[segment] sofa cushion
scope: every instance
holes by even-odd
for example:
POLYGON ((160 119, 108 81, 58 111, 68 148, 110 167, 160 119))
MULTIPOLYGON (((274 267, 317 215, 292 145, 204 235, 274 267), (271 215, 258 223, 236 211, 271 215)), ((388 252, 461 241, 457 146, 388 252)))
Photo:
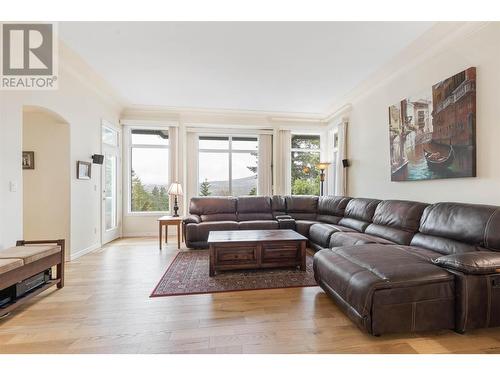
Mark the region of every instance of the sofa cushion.
POLYGON ((361 327, 374 334, 389 332, 414 331, 441 328, 452 328, 454 324, 454 276, 445 270, 433 264, 430 258, 420 255, 415 255, 409 246, 371 244, 366 245, 342 247, 331 250, 327 249, 317 252, 314 257, 314 270, 316 279, 321 287, 337 300, 355 322, 361 327))
POLYGON ((410 244, 412 238, 419 228, 420 220, 424 210, 429 205, 418 202, 394 200, 387 200, 379 203, 375 211, 373 218, 373 223, 366 228, 365 233, 380 237, 395 243, 406 245, 410 244))
POLYGON ((199 224, 188 224, 186 227, 186 238, 191 242, 206 242, 210 231, 234 230, 238 230, 239 228, 238 222, 234 221, 220 221, 216 222, 203 222, 199 224))
POLYGON ((319 223, 311 226, 309 230, 309 237, 310 241, 324 248, 329 247, 330 239, 333 233, 338 232, 355 232, 353 229, 333 224, 319 223))
POLYGON ((23 266, 24 264, 23 260, 21 259, 11 258, 9 259, 0 259, 0 275, 1 275, 8 272, 23 266))
POLYGON ((275 220, 254 220, 250 221, 243 221, 239 222, 239 229, 242 230, 258 230, 275 229, 279 229, 279 223, 275 220))
POLYGON ((239 197, 237 203, 237 215, 239 221, 269 220, 273 219, 272 209, 271 204, 271 198, 264 196, 245 196, 243 197, 239 197))
POLYGON ((6 249, 0 251, 0 259, 21 259, 25 265, 36 261, 51 255, 61 252, 61 248, 56 245, 28 245, 24 246, 19 246, 6 249))
POLYGON ((500 208, 492 206, 455 203, 448 203, 444 202, 430 205, 425 209, 420 222, 419 232, 412 238, 411 245, 426 248, 448 255, 449 254, 462 253, 487 249, 495 251, 500 251, 500 208))
POLYGON ((271 204, 273 216, 274 217, 287 214, 286 213, 286 202, 284 196, 276 195, 275 195, 271 197, 271 204))
POLYGON ((204 214, 200 216, 202 222, 209 222, 228 221, 237 221, 237 217, 236 213, 217 213, 215 214, 204 214))
POLYGON ((344 215, 345 207, 346 209, 347 204, 351 198, 340 196, 320 196, 318 202, 318 210, 316 220, 328 223, 337 224, 344 215))
POLYGON ((329 243, 328 247, 330 248, 344 246, 351 246, 365 244, 395 244, 394 242, 387 240, 383 238, 371 235, 365 233, 353 232, 337 232, 332 234, 329 243))
POLYGON ((319 224, 319 222, 312 220, 295 220, 295 230, 299 233, 309 238, 309 231, 311 226, 315 224, 319 224))
POLYGON ((236 221, 237 217, 236 213, 237 209, 237 202, 236 198, 230 197, 195 197, 190 200, 189 213, 200 216, 202 221, 236 221))
POLYGON ((245 213, 266 212, 272 212, 271 203, 271 198, 266 196, 241 196, 243 197, 238 197, 237 202, 237 213, 245 213))
POLYGON ((380 200, 364 198, 355 198, 350 200, 347 204, 345 211, 344 217, 339 222, 340 225, 354 229, 362 233, 368 226, 372 222, 373 216, 378 205, 381 201, 380 200))
POLYGON ((297 220, 316 220, 318 204, 318 196, 285 196, 286 205, 286 209, 288 214, 297 220))

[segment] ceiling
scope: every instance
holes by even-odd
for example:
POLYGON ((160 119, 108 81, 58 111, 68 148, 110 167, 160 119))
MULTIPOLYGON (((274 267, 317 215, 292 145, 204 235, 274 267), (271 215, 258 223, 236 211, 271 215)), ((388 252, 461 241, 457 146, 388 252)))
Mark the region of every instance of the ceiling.
POLYGON ((75 51, 127 101, 129 106, 155 106, 319 114, 325 113, 334 100, 346 94, 433 25, 430 22, 175 22, 61 22, 59 29, 61 39, 75 51))

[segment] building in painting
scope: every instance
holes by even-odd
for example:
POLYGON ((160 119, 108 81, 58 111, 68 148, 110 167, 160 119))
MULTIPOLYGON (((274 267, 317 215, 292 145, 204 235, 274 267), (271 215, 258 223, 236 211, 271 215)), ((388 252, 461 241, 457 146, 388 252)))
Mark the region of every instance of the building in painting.
POLYGON ((470 68, 434 85, 432 90, 434 110, 433 111, 433 134, 432 139, 435 143, 457 146, 472 146, 475 138, 476 84, 476 68, 470 68))

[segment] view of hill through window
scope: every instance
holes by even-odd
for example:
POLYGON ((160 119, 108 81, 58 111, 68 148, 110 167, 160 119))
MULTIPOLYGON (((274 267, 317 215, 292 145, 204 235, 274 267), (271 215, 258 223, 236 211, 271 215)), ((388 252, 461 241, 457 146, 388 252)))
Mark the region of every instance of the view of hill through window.
POLYGON ((226 196, 257 195, 257 190, 258 140, 257 137, 241 137, 201 136, 199 139, 199 195, 204 196, 226 196))

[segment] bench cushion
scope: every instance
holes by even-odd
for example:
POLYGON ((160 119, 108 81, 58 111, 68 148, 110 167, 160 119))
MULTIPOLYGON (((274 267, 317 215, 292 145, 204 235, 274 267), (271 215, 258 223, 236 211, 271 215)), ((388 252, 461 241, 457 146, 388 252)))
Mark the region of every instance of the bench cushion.
POLYGON ((28 245, 24 246, 21 246, 0 250, 0 259, 21 259, 24 263, 24 265, 28 264, 49 256, 61 252, 61 247, 54 245, 28 245))
POLYGON ((0 259, 0 275, 1 275, 17 268, 21 267, 25 264, 24 263, 22 259, 17 259, 11 258, 13 259, 0 259))

